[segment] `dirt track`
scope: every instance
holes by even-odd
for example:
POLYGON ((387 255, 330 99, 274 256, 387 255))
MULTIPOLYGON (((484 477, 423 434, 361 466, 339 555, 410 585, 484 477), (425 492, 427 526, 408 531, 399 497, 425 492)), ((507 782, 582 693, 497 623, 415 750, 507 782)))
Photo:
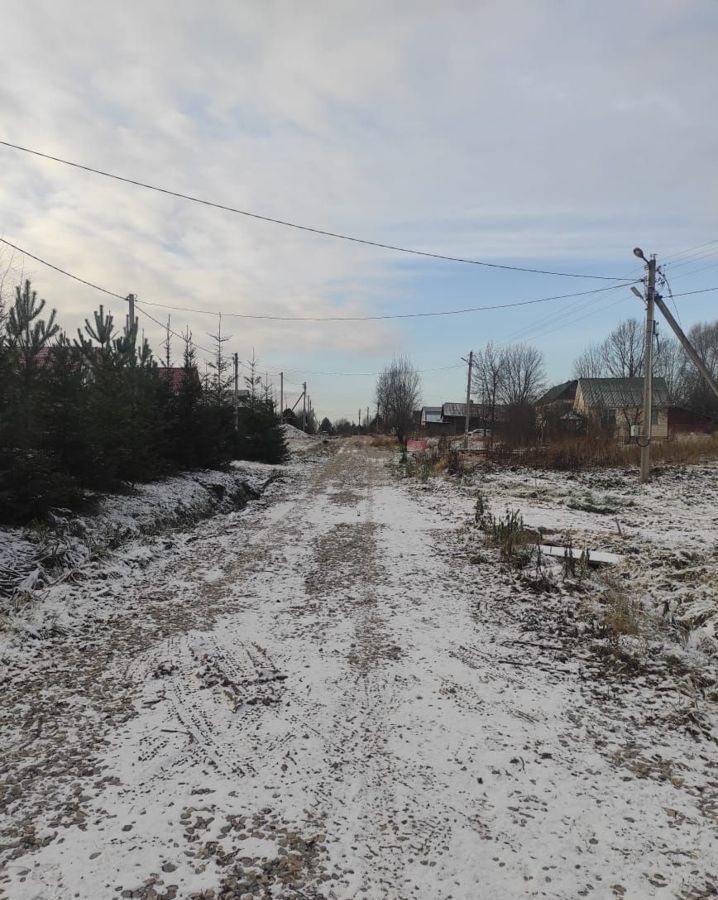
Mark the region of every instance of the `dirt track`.
POLYGON ((715 844, 715 819, 697 812, 695 792, 682 793, 711 762, 698 744, 677 768, 663 749, 656 758, 655 733, 640 727, 633 712, 584 690, 580 662, 524 642, 514 586, 464 559, 454 533, 463 512, 451 513, 391 477, 384 456, 360 440, 344 443, 335 455, 292 471, 251 508, 200 525, 181 539, 158 544, 157 559, 119 588, 89 580, 81 587, 118 606, 114 618, 38 645, 36 665, 11 669, 4 686, 3 726, 10 738, 3 766, 5 816, 0 893, 13 898, 187 897, 444 898, 668 896, 703 897, 715 844), (649 766, 641 776, 632 765, 638 760, 649 766))

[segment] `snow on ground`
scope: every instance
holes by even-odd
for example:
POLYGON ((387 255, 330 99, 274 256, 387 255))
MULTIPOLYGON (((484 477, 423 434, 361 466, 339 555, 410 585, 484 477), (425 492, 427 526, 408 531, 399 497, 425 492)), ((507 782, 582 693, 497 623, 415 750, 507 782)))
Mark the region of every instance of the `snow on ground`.
POLYGON ((286 440, 291 443, 297 442, 300 443, 305 443, 314 440, 313 436, 309 435, 300 429, 297 428, 289 423, 284 423, 282 426, 286 440))
POLYGON ((546 540, 559 540, 569 533, 576 547, 616 552, 625 560, 614 572, 644 608, 666 624, 674 626, 684 648, 701 650, 714 659, 718 656, 718 465, 657 468, 650 484, 640 485, 635 469, 567 473, 513 469, 478 470, 465 486, 465 492, 480 491, 486 498, 495 516, 501 516, 507 507, 520 510, 527 526, 547 531, 546 540))
MULTIPOLYGON (((229 511, 255 497, 281 469, 260 463, 235 462, 229 472, 210 470, 189 473, 136 487, 125 494, 99 496, 92 512, 84 515, 58 511, 48 517, 50 521, 27 528, 0 528, 0 628, 5 617, 5 627, 18 627, 22 630, 59 626, 57 607, 46 603, 51 587, 75 577, 79 570, 95 563, 95 572, 99 570, 108 551, 124 547, 120 563, 150 559, 155 551, 152 545, 161 545, 163 531, 189 524, 218 512, 229 511)), ((61 612, 67 614, 65 593, 55 591, 61 612)))
POLYGON ((287 444, 293 453, 301 452, 310 449, 315 449, 323 444, 323 437, 319 435, 310 435, 288 423, 284 423, 282 426, 287 444))
MULTIPOLYGON (((15 647, 6 667, 0 712, 6 752, 0 763, 0 896, 21 900, 70 898, 278 898, 476 900, 500 898, 704 898, 716 895, 718 798, 715 697, 695 670, 649 654, 629 665, 631 644, 608 641, 581 610, 595 585, 563 582, 550 591, 497 557, 473 523, 476 483, 399 481, 385 465, 387 455, 356 439, 340 443, 338 452, 291 464, 257 501, 174 534, 147 558, 118 555, 71 588, 83 613, 59 633, 15 647), (106 613, 95 617, 94 597, 106 613)), ((495 473, 481 487, 497 514, 520 498, 532 522, 554 528, 561 517, 611 550, 610 520, 544 496, 519 496, 544 489, 573 497, 565 476, 529 476, 518 471, 495 473)), ((624 546, 648 546, 659 519, 646 499, 658 483, 620 514, 624 546)), ((706 510, 693 519, 709 547, 717 534, 706 510)), ((666 542, 679 546, 678 527, 668 512, 666 542)), ((667 480, 661 496, 670 509, 673 495, 667 480)))

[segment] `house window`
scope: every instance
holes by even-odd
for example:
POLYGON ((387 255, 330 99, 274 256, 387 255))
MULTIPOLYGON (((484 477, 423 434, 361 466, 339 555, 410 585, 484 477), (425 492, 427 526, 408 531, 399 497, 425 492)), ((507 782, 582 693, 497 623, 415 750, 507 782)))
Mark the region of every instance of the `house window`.
POLYGON ((652 409, 651 414, 651 425, 653 426, 658 425, 659 421, 659 411, 656 409, 652 409))

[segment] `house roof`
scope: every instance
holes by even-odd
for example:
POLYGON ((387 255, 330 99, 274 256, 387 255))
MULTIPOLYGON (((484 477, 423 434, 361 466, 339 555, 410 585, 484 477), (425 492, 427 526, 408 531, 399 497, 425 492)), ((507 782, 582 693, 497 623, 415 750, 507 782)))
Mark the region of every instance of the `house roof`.
MULTIPOLYGON (((466 403, 453 403, 449 402, 442 405, 441 410, 442 417, 466 417, 466 403)), ((480 415, 482 410, 480 406, 472 402, 470 405, 470 417, 476 417, 480 415)))
POLYGON ((425 406, 421 408, 421 412, 427 415, 432 414, 436 414, 441 415, 442 406, 425 406))
POLYGON ((440 410, 437 412, 425 412, 423 416, 423 421, 427 424, 443 424, 442 416, 440 410))
MULTIPOLYGON (((579 379, 578 384, 586 406, 591 407, 600 407, 608 409, 622 409, 642 406, 644 380, 642 376, 631 378, 585 378, 579 379)), ((662 377, 653 378, 653 407, 667 407, 669 402, 668 388, 665 381, 662 377)))
POLYGON ((160 367, 157 372, 161 378, 169 381, 170 385, 173 390, 178 390, 182 384, 185 371, 183 367, 160 367))
POLYGON ((570 380, 554 386, 549 389, 545 394, 536 401, 538 405, 543 405, 562 400, 573 401, 575 397, 578 381, 576 380, 570 380))

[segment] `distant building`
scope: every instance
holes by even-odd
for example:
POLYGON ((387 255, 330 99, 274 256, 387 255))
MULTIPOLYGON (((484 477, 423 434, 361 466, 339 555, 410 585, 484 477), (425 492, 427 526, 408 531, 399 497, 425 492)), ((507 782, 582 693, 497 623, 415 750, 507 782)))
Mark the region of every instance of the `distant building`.
POLYGON ((563 414, 572 410, 574 405, 578 380, 572 380, 562 383, 551 388, 542 396, 536 401, 536 405, 539 409, 546 410, 552 410, 563 414))
MULTIPOLYGON (((466 426, 466 403, 446 402, 439 406, 426 406, 415 412, 415 420, 418 429, 423 435, 432 436, 463 434, 466 426)), ((490 430, 493 424, 498 426, 505 421, 505 407, 497 404, 492 411, 488 405, 471 402, 469 409, 470 414, 469 425, 469 430, 490 430)))
POLYGON ((574 410, 575 399, 578 380, 569 380, 551 388, 536 401, 537 424, 544 437, 549 439, 561 434, 574 434, 583 430, 585 426, 584 418, 574 410))
MULTIPOLYGON (((644 378, 640 377, 627 378, 578 378, 573 410, 586 419, 587 427, 602 427, 612 432, 618 441, 631 442, 632 426, 642 426, 644 378)), ((650 429, 651 438, 664 441, 668 436, 668 416, 669 396, 664 378, 653 378, 652 418, 650 429)))
POLYGON ((451 433, 449 423, 445 422, 442 417, 442 407, 422 407, 420 418, 420 428, 423 433, 430 436, 441 435, 451 433))
MULTIPOLYGON (((644 378, 640 377, 622 378, 584 378, 564 382, 549 389, 536 403, 539 425, 545 437, 550 439, 556 435, 601 429, 611 432, 620 442, 631 442, 633 429, 640 428, 642 422, 644 378)), ((653 382, 651 437, 656 440, 666 440, 669 435, 668 419, 669 399, 667 386, 663 378, 654 377, 653 382)))
MULTIPOLYGON (((466 403, 459 403, 447 402, 442 405, 441 410, 441 417, 442 421, 448 429, 447 433, 452 434, 464 432, 466 420, 466 403)), ((483 428, 485 425, 485 419, 483 407, 472 402, 469 406, 469 430, 477 428, 483 428)))

